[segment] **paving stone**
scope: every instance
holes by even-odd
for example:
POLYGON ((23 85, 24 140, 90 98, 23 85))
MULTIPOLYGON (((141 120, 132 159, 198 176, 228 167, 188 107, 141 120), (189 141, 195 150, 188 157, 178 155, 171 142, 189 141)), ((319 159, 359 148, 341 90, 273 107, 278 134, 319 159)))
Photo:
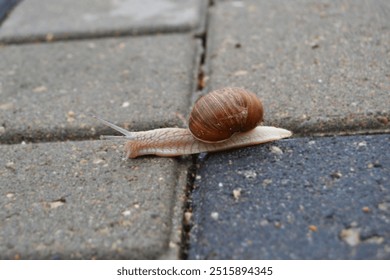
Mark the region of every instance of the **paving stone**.
POLYGON ((21 2, 0 29, 0 41, 13 42, 31 40, 77 38, 89 36, 98 36, 126 34, 139 34, 172 31, 185 31, 202 28, 203 19, 205 15, 206 0, 188 0, 184 1, 164 0, 88 0, 81 1, 74 0, 30 0, 21 2))
POLYGON ((228 152, 210 154, 200 162, 192 194, 193 208, 193 225, 190 235, 189 259, 390 259, 390 152, 390 135, 376 135, 374 136, 356 136, 290 139, 228 152))
POLYGON ((390 1, 385 0, 365 1, 323 1, 319 2, 307 0, 285 1, 267 1, 249 0, 247 1, 218 1, 211 9, 207 45, 208 88, 213 89, 229 85, 245 87, 254 91, 264 100, 266 113, 266 123, 278 126, 285 126, 296 133, 360 131, 374 130, 386 132, 390 130, 390 78, 390 62, 389 58, 390 30, 390 1))
POLYGON ((118 144, 100 141, 88 141, 84 142, 72 142, 17 145, 0 145, 1 156, 0 161, 0 259, 91 259, 96 258, 100 259, 157 258, 167 255, 170 250, 174 250, 177 258, 179 248, 172 245, 171 233, 179 235, 173 225, 178 225, 178 221, 173 221, 172 217, 177 217, 173 211, 175 204, 183 202, 176 199, 178 174, 180 167, 178 161, 168 158, 145 158, 122 162, 118 144))
MULTIPOLYGON (((0 48, 0 128, 0 141, 15 143, 23 140, 70 139, 93 136, 104 128, 87 114, 95 114, 131 129, 139 130, 171 126, 184 126, 189 106, 189 97, 193 90, 193 79, 196 71, 194 63, 198 54, 198 44, 189 33, 188 35, 161 35, 126 38, 74 41, 37 44, 9 45, 0 48)), ((112 129, 105 132, 112 133, 112 129)))
POLYGON ((20 0, 0 0, 0 23, 4 18, 12 9, 20 0))

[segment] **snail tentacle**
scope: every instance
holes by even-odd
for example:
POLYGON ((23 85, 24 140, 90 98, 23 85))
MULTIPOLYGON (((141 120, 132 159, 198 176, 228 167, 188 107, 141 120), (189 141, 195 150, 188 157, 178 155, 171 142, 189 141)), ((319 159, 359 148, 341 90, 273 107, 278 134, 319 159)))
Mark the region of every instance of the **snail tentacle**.
POLYGON ((91 115, 106 125, 123 134, 123 136, 104 135, 101 136, 101 139, 112 139, 125 138, 130 140, 135 138, 135 133, 127 130, 114 124, 99 117, 94 115, 91 115))

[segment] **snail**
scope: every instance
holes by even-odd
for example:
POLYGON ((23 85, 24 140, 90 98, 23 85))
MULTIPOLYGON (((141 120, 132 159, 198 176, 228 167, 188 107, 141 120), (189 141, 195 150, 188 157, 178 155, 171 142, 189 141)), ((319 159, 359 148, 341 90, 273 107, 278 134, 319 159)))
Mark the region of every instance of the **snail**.
POLYGON ((147 131, 131 132, 101 118, 95 117, 106 125, 123 134, 123 136, 101 136, 101 139, 125 139, 129 141, 125 144, 126 158, 134 158, 144 155, 154 155, 166 157, 176 156, 206 152, 212 152, 259 144, 290 137, 292 133, 285 129, 268 126, 263 126, 259 125, 263 120, 263 107, 259 98, 253 93, 241 88, 230 88, 232 87, 215 90, 205 95, 196 101, 190 115, 188 128, 163 128, 147 131))

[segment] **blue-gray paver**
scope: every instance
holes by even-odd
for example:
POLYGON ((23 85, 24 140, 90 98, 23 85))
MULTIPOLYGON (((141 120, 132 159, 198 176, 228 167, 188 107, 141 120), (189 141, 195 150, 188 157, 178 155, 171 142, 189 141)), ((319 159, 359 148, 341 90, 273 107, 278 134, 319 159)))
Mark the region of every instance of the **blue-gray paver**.
POLYGON ((357 136, 291 139, 230 152, 211 154, 199 161, 199 166, 192 196, 193 204, 193 226, 190 237, 189 259, 390 259, 390 152, 390 135, 376 135, 374 136, 357 136))

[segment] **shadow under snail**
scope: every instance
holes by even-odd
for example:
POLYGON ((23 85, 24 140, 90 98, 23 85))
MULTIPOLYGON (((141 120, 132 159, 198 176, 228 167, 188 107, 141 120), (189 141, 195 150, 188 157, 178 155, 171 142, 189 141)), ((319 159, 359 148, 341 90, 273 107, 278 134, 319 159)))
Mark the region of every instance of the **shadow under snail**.
POLYGON ((125 146, 126 158, 134 158, 144 155, 154 155, 166 157, 176 156, 206 152, 212 152, 259 144, 277 140, 291 136, 293 133, 285 129, 268 126, 263 126, 259 125, 263 120, 263 107, 261 102, 255 94, 241 88, 234 88, 228 87, 213 91, 205 95, 196 101, 190 115, 188 128, 161 128, 148 131, 132 132, 117 126, 105 120, 96 117, 101 122, 123 134, 123 136, 101 136, 102 139, 115 139, 119 138, 128 140, 125 146))

